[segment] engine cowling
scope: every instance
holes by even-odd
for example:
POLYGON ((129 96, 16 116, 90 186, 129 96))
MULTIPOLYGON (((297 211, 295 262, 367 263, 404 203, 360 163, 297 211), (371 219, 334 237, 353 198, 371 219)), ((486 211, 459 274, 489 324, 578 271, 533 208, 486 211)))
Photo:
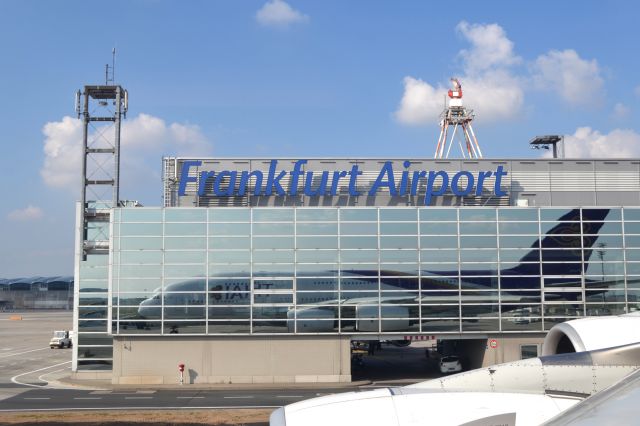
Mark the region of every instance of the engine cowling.
POLYGON ((640 342, 640 312, 618 316, 594 317, 573 320, 558 324, 551 328, 544 340, 542 351, 543 356, 565 353, 589 351, 640 342))

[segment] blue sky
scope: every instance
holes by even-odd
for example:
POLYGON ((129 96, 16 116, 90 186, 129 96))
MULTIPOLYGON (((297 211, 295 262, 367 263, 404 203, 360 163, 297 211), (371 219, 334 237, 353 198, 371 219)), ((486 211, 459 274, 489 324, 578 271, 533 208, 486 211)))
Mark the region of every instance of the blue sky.
POLYGON ((79 124, 74 118, 73 93, 85 84, 101 83, 112 48, 117 47, 116 80, 130 92, 130 112, 123 133, 123 198, 138 199, 148 206, 161 204, 160 164, 162 154, 197 154, 221 156, 310 157, 319 156, 432 157, 438 133, 437 117, 450 76, 461 77, 467 103, 477 114, 475 129, 486 157, 538 157, 526 143, 535 134, 565 133, 570 157, 640 156, 640 129, 637 123, 640 100, 638 6, 632 2, 530 2, 458 2, 454 5, 432 2, 268 0, 168 2, 149 0, 100 2, 0 1, 0 89, 4 99, 0 106, 3 153, 0 162, 5 178, 0 181, 0 277, 73 273, 74 203, 80 193, 77 143, 79 124))

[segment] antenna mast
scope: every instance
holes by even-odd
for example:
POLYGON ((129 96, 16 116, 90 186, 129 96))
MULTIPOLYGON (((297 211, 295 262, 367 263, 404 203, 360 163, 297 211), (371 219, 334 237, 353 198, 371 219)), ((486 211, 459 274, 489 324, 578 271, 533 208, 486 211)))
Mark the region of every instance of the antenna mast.
POLYGON ((440 125, 441 129, 434 158, 438 159, 449 158, 451 147, 454 144, 459 127, 462 134, 462 138, 458 138, 458 142, 463 158, 468 158, 473 159, 482 158, 482 153, 471 124, 475 116, 473 110, 465 108, 462 103, 462 96, 463 96, 461 84, 457 78, 451 78, 452 86, 445 98, 445 107, 441 115, 440 125), (450 127, 452 129, 449 137, 450 127))

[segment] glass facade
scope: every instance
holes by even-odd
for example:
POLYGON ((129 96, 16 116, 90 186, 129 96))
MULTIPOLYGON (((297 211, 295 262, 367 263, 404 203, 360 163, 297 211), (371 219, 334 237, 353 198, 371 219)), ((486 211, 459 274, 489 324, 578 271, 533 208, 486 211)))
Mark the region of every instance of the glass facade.
POLYGON ((123 335, 371 334, 438 333, 544 332, 556 324, 576 317, 618 314, 637 310, 640 278, 640 208, 544 208, 288 207, 212 208, 123 208, 112 211, 110 293, 106 277, 107 263, 86 268, 82 287, 79 310, 79 355, 84 345, 93 359, 108 358, 108 347, 100 348, 107 324, 112 334, 123 335), (89 279, 94 280, 94 290, 89 290, 89 279))

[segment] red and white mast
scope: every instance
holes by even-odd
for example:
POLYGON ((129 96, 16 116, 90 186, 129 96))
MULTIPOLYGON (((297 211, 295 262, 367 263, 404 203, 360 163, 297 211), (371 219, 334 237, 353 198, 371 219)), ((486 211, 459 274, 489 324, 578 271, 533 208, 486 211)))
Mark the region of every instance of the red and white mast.
POLYGON ((457 139, 463 158, 482 158, 482 153, 471 124, 475 116, 473 110, 465 108, 462 103, 462 86, 457 78, 451 78, 452 86, 445 98, 445 107, 441 115, 441 130, 434 157, 437 159, 448 158, 452 146, 457 139), (456 139, 458 132, 463 136, 456 139))

